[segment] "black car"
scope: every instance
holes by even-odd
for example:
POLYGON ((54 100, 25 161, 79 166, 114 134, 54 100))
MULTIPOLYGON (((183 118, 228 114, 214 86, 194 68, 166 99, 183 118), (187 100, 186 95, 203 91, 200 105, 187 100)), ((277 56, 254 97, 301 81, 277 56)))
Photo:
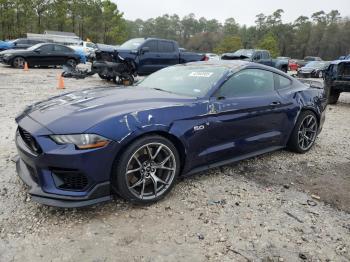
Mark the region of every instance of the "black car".
POLYGON ((323 78, 325 70, 329 67, 330 63, 331 62, 321 61, 313 61, 311 62, 310 62, 303 67, 299 68, 297 73, 298 77, 305 78, 323 78))
POLYGON ((10 65, 16 68, 23 68, 26 61, 28 64, 28 66, 51 66, 68 64, 74 67, 80 62, 80 55, 70 48, 66 46, 58 44, 48 43, 40 43, 42 44, 37 44, 24 50, 8 50, 0 52, 0 61, 1 63, 10 65))

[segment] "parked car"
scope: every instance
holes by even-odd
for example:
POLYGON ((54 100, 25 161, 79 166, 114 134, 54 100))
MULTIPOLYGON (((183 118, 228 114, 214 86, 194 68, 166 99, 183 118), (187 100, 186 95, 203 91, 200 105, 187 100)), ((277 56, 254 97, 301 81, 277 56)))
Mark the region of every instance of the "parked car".
POLYGON ((73 67, 80 62, 80 55, 78 54, 72 49, 66 46, 58 44, 44 43, 35 45, 24 50, 7 50, 0 52, 0 63, 10 65, 16 68, 23 68, 26 61, 28 64, 28 66, 49 66, 69 64, 73 67))
POLYGON ((115 193, 124 198, 135 203, 145 204, 154 202, 162 198, 171 190, 179 176, 184 176, 286 147, 298 153, 305 153, 311 149, 324 123, 326 100, 323 88, 316 88, 305 84, 274 68, 244 61, 219 61, 215 62, 199 62, 167 67, 149 76, 135 86, 126 88, 96 88, 65 94, 30 106, 16 118, 18 127, 15 139, 19 155, 16 165, 19 176, 28 186, 33 200, 43 204, 64 207, 75 207, 89 205, 108 200, 115 193))
POLYGON ((350 59, 346 60, 341 60, 333 61, 330 65, 325 72, 325 80, 326 88, 328 92, 328 100, 329 104, 336 104, 338 100, 341 93, 344 92, 350 92, 350 59))
POLYGON ((209 61, 213 61, 214 60, 215 61, 220 60, 220 56, 216 54, 212 53, 207 53, 205 54, 209 61))
POLYGON ((82 42, 78 45, 69 45, 69 47, 75 50, 79 50, 79 52, 83 51, 86 57, 86 59, 88 59, 94 55, 96 50, 98 49, 97 45, 91 42, 81 41, 82 42))
POLYGON ((311 56, 307 56, 302 60, 297 60, 298 66, 301 67, 305 66, 308 63, 314 61, 323 61, 322 58, 318 57, 311 56))
POLYGON ((301 78, 323 78, 324 76, 325 71, 328 67, 330 64, 330 62, 324 61, 312 61, 314 62, 310 62, 303 67, 298 69, 297 76, 301 78))
POLYGON ((153 38, 136 38, 128 41, 118 47, 114 54, 112 54, 114 63, 107 63, 103 61, 95 61, 92 66, 92 70, 98 73, 102 79, 115 79, 119 72, 114 71, 119 68, 114 64, 119 63, 121 59, 124 59, 131 63, 135 71, 139 75, 147 75, 166 67, 173 65, 196 61, 199 61, 207 59, 205 55, 194 53, 192 52, 180 51, 177 41, 153 38))
POLYGON ((237 59, 258 63, 263 64, 272 67, 276 68, 284 72, 288 72, 288 63, 289 62, 284 59, 280 60, 276 59, 272 59, 269 51, 265 50, 245 49, 240 49, 233 53, 226 53, 222 55, 221 59, 224 60, 237 60, 237 59))
POLYGON ((40 43, 44 43, 48 41, 42 40, 31 39, 25 38, 20 38, 14 40, 4 41, 0 46, 0 51, 11 49, 27 49, 27 48, 40 43))
POLYGON ((298 71, 296 70, 300 67, 299 66, 297 61, 299 60, 294 59, 290 59, 288 65, 290 71, 298 71))

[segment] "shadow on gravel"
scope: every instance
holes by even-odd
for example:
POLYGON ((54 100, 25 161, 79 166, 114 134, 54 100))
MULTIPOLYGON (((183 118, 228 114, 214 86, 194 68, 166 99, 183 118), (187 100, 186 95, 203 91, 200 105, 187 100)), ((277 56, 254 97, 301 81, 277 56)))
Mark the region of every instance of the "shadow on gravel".
POLYGON ((293 163, 287 164, 286 168, 277 168, 272 161, 265 161, 261 166, 252 161, 244 165, 244 163, 239 163, 230 167, 235 168, 237 173, 245 178, 253 180, 258 183, 267 187, 278 185, 282 186, 287 190, 292 187, 312 195, 319 196, 319 200, 340 210, 350 213, 350 163, 344 163, 317 165, 311 164, 307 161, 303 161, 296 164, 293 163))

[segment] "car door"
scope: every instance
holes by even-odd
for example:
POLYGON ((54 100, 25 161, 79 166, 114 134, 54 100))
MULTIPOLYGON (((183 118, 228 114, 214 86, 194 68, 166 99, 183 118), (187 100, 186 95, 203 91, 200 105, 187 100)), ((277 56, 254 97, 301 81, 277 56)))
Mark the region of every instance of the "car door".
POLYGON ((159 69, 164 68, 168 66, 174 65, 179 63, 179 51, 174 49, 176 48, 175 47, 174 42, 170 41, 166 41, 160 40, 162 41, 158 41, 159 57, 158 62, 159 60, 159 69))
POLYGON ((52 61, 53 45, 51 44, 45 44, 34 50, 34 51, 30 57, 30 64, 39 65, 43 66, 52 65, 52 61))
POLYGON ((149 74, 154 72, 158 70, 160 61, 159 62, 158 41, 156 40, 149 40, 144 43, 140 48, 139 55, 139 64, 138 71, 143 74, 149 74))
POLYGON ((254 68, 250 69, 245 69, 235 74, 224 83, 217 91, 211 99, 208 121, 208 146, 206 154, 209 163, 227 160, 232 158, 252 155, 278 148, 282 146, 284 141, 283 126, 288 119, 286 108, 289 104, 274 90, 275 81, 273 73, 267 70, 254 68))
POLYGON ((271 57, 269 53, 270 52, 265 51, 262 51, 261 54, 261 58, 259 62, 260 63, 268 66, 272 66, 272 62, 271 57))
POLYGON ((54 45, 52 56, 52 65, 61 65, 65 64, 66 61, 70 55, 71 53, 72 55, 72 51, 70 48, 60 45, 54 45))

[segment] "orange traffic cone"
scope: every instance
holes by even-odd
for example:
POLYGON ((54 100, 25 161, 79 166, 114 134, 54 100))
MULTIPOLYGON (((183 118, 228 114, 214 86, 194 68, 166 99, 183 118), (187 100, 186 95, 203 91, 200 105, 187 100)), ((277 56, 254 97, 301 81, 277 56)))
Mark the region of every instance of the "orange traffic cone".
POLYGON ((57 89, 65 89, 64 84, 64 80, 62 76, 63 75, 59 75, 58 81, 58 85, 57 89))
POLYGON ((23 71, 24 70, 25 71, 29 71, 28 64, 29 63, 25 62, 24 67, 23 71))

